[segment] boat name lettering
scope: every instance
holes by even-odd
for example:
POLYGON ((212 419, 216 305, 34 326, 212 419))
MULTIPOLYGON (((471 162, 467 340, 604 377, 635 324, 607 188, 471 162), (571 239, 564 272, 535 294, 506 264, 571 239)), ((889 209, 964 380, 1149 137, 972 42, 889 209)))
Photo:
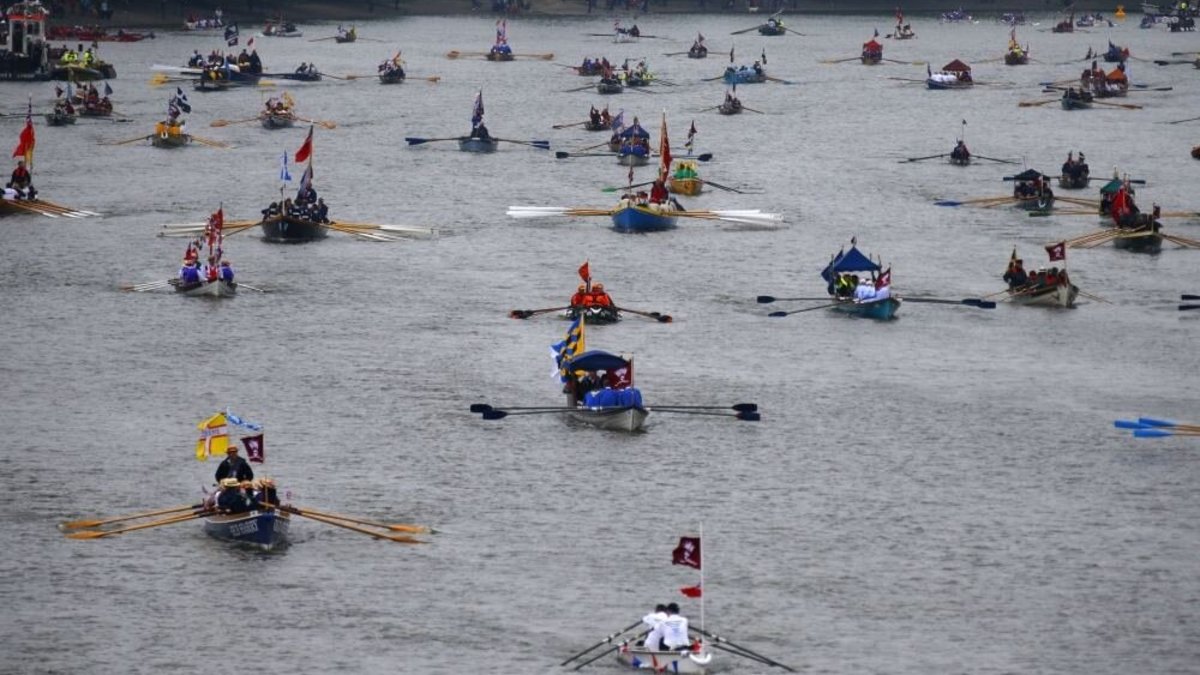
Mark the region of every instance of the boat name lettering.
POLYGON ((234 536, 240 536, 257 532, 258 530, 258 523, 256 519, 238 523, 236 523, 230 526, 230 533, 234 536))

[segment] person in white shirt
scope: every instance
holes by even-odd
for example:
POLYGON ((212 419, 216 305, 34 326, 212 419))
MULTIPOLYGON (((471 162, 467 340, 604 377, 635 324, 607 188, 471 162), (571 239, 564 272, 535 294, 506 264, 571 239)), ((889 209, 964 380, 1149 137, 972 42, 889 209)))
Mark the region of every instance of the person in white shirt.
POLYGON ((688 619, 679 614, 678 604, 672 603, 667 606, 668 617, 662 623, 660 627, 663 637, 662 641, 666 650, 676 651, 687 648, 690 644, 688 619))
POLYGON ((663 637, 662 628, 662 623, 668 619, 668 607, 662 604, 658 604, 653 612, 643 617, 642 623, 649 628, 649 632, 645 638, 643 643, 646 648, 652 650, 661 650, 661 642, 663 637))

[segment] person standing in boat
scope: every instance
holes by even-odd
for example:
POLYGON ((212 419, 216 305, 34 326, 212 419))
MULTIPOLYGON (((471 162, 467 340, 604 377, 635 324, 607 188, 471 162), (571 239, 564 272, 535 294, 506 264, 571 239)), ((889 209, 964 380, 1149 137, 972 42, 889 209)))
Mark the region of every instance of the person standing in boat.
POLYGON ((1023 267, 1023 261, 1020 259, 1013 259, 1010 263, 1008 268, 1003 276, 1003 280, 1008 284, 1010 290, 1019 288, 1025 286, 1029 281, 1028 276, 1023 267))
POLYGON ((235 274, 233 268, 228 260, 222 260, 220 264, 219 275, 220 280, 229 283, 233 282, 235 274))
POLYGON ((230 446, 227 450, 227 457, 218 466, 215 475, 216 480, 220 483, 223 479, 233 478, 239 481, 250 481, 254 479, 253 470, 246 461, 238 455, 238 450, 236 446, 230 446))

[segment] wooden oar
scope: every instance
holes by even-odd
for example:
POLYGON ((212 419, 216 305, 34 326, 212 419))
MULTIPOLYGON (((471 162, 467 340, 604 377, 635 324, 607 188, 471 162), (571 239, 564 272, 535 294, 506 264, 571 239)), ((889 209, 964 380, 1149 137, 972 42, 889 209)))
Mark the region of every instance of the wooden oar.
POLYGON ((768 316, 773 317, 784 317, 793 314, 823 309, 835 306, 840 303, 830 303, 821 305, 789 311, 778 311, 770 313, 768 316))
POLYGON ((485 56, 488 54, 484 52, 463 52, 455 50, 451 50, 446 55, 447 58, 452 59, 456 59, 462 57, 485 56))
POLYGON ((279 510, 327 524, 357 532, 379 539, 383 539, 399 543, 421 544, 428 543, 408 536, 389 534, 375 530, 371 530, 345 522, 301 510, 292 506, 280 505, 279 510))
POLYGON ((618 311, 642 316, 653 319, 661 323, 669 323, 673 322, 673 317, 669 315, 656 312, 648 312, 619 307, 613 307, 618 311))
POLYGON ((335 39, 339 36, 328 36, 320 38, 313 39, 309 39, 308 42, 317 42, 330 40, 335 39))
MULTIPOLYGON (((307 507, 302 509, 307 513, 352 523, 380 528, 385 530, 415 534, 432 534, 436 531, 426 526, 406 524, 392 524, 322 511, 307 507)), ((291 507, 298 511, 298 507, 291 507)))
POLYGON ((137 142, 145 141, 151 138, 151 135, 144 135, 138 137, 116 142, 103 142, 99 144, 101 145, 116 146, 129 144, 137 142))
POLYGON ((855 60, 859 60, 862 58, 859 56, 854 56, 856 57, 851 57, 839 59, 829 59, 820 61, 821 64, 826 64, 826 65, 843 63, 855 60))
POLYGON ((571 304, 567 306, 527 310, 519 310, 517 309, 511 310, 509 314, 510 318, 519 319, 527 319, 533 316, 553 312, 566 310, 571 308, 571 304))
POLYGON ((1166 240, 1185 248, 1200 248, 1200 241, 1174 235, 1165 234, 1160 232, 1159 234, 1166 240))
POLYGON ((432 138, 410 137, 405 137, 405 141, 411 146, 434 142, 451 141, 457 141, 462 140, 467 137, 457 136, 459 137, 432 138))
POLYGON ((194 520, 209 515, 211 511, 202 511, 184 515, 172 517, 132 526, 111 530, 86 530, 66 533, 65 537, 73 539, 96 539, 118 534, 194 520))
POLYGON ((219 141, 199 136, 193 134, 191 136, 192 140, 211 147, 222 149, 226 149, 230 147, 229 144, 219 141))
POLYGON ((1015 200, 1014 197, 1005 196, 1001 197, 981 198, 963 201, 945 200, 934 202, 935 205, 940 206, 954 207, 958 206, 969 205, 997 204, 1015 200))
POLYGON ((335 122, 327 120, 316 120, 300 117, 297 116, 295 119, 302 122, 319 125, 326 129, 330 130, 334 129, 338 126, 335 122))
POLYGON ((513 54, 514 57, 519 58, 532 58, 544 60, 552 60, 554 56, 554 53, 532 54, 521 54, 513 54))
POLYGON ((711 406, 689 405, 656 405, 652 407, 656 410, 672 409, 677 410, 732 410, 738 412, 758 412, 758 405, 754 403, 737 403, 730 406, 711 406))
POLYGON ((555 408, 531 409, 522 409, 515 412, 511 412, 507 409, 501 409, 495 408, 482 411, 481 416, 482 420, 494 421, 503 419, 509 416, 517 416, 547 414, 558 414, 578 410, 578 408, 572 407, 559 407, 555 408))
POLYGON ((569 153, 565 151, 556 151, 554 156, 558 159, 564 159, 570 157, 614 157, 618 156, 617 153, 581 153, 577 152, 569 153))
POLYGON ((171 280, 161 280, 163 281, 150 282, 141 284, 125 285, 119 286, 120 290, 125 291, 144 292, 169 286, 171 280))
POLYGON ((996 308, 996 303, 992 301, 978 298, 965 298, 959 300, 911 297, 905 297, 901 298, 904 302, 923 303, 960 305, 976 307, 984 309, 992 309, 996 308))
POLYGON ((64 522, 59 525, 60 530, 87 528, 93 528, 112 523, 173 513, 202 508, 202 503, 192 505, 185 505, 127 515, 101 519, 88 519, 64 522))
POLYGON ((689 410, 683 409, 665 408, 658 406, 652 406, 648 408, 655 412, 677 414, 683 414, 705 416, 711 416, 732 417, 742 421, 761 421, 761 417, 759 413, 755 412, 736 412, 734 413, 709 410, 689 410))
POLYGON ((796 672, 793 668, 760 654, 720 636, 706 631, 700 628, 692 628, 697 632, 711 639, 715 643, 719 643, 727 645, 741 651, 758 659, 767 664, 784 669, 789 672, 796 672))
POLYGON ((565 409, 561 406, 494 406, 487 404, 476 403, 470 405, 469 409, 471 413, 479 414, 487 411, 499 409, 508 410, 518 410, 522 411, 535 410, 546 410, 561 411, 565 409))
POLYGON ((1113 103, 1098 100, 1094 100, 1093 103, 1099 105, 1103 105, 1133 110, 1138 110, 1143 109, 1144 106, 1135 104, 1113 103))
POLYGON ((722 190, 740 194, 752 194, 752 192, 723 185, 707 179, 698 179, 704 184, 722 190))
POLYGON ((908 158, 899 162, 900 163, 905 163, 923 161, 925 160, 941 158, 947 156, 948 153, 935 154, 937 155, 920 157, 916 158, 908 158))
POLYGON ((980 155, 972 155, 971 157, 999 163, 1010 164, 1018 164, 1020 163, 1015 161, 996 158, 989 157, 980 155))
POLYGON ((631 630, 641 624, 641 620, 638 620, 626 627, 609 635, 596 644, 570 657, 560 664, 560 667, 565 666, 571 662, 608 643, 617 637, 631 630))
POLYGON ((538 149, 549 150, 549 141, 543 140, 524 141, 499 138, 493 138, 493 140, 510 143, 534 147, 538 149))
POLYGON ((881 60, 899 64, 906 65, 916 65, 914 66, 926 65, 927 62, 923 61, 902 61, 888 58, 884 58, 881 60))
POLYGON ((1033 107, 1045 105, 1049 103, 1055 102, 1061 100, 1058 98, 1051 99, 1042 100, 1034 101, 1020 101, 1018 104, 1019 107, 1033 107))
POLYGON ((791 81, 767 75, 764 75, 765 79, 769 81, 776 82, 782 84, 789 85, 798 84, 795 82, 791 81))
POLYGON ((567 124, 561 124, 553 125, 551 129, 561 129, 584 125, 590 121, 585 119, 585 121, 567 124))
POLYGON ((633 643, 649 634, 651 629, 647 629, 636 635, 628 638, 584 661, 575 666, 573 670, 577 671, 607 655, 618 651, 624 648, 631 643, 633 643))
POLYGON ((766 114, 765 112, 745 106, 743 104, 742 109, 746 111, 755 113, 760 114, 766 114))
POLYGON ((219 119, 215 120, 210 123, 210 127, 223 127, 231 125, 258 121, 260 117, 256 117, 239 120, 231 120, 219 119))
POLYGON ((602 192, 608 193, 648 186, 653 184, 656 181, 645 181, 647 182, 638 183, 625 186, 609 186, 601 189, 602 192))

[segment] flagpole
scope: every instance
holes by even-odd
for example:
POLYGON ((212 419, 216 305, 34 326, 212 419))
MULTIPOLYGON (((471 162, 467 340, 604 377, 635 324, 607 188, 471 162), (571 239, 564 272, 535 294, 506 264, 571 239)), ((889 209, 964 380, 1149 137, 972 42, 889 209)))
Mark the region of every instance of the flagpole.
POLYGON ((705 626, 705 601, 704 572, 703 559, 704 555, 705 541, 703 534, 703 522, 700 520, 699 532, 701 544, 700 551, 700 574, 701 602, 700 604, 701 612, 700 628, 703 633, 705 626))

